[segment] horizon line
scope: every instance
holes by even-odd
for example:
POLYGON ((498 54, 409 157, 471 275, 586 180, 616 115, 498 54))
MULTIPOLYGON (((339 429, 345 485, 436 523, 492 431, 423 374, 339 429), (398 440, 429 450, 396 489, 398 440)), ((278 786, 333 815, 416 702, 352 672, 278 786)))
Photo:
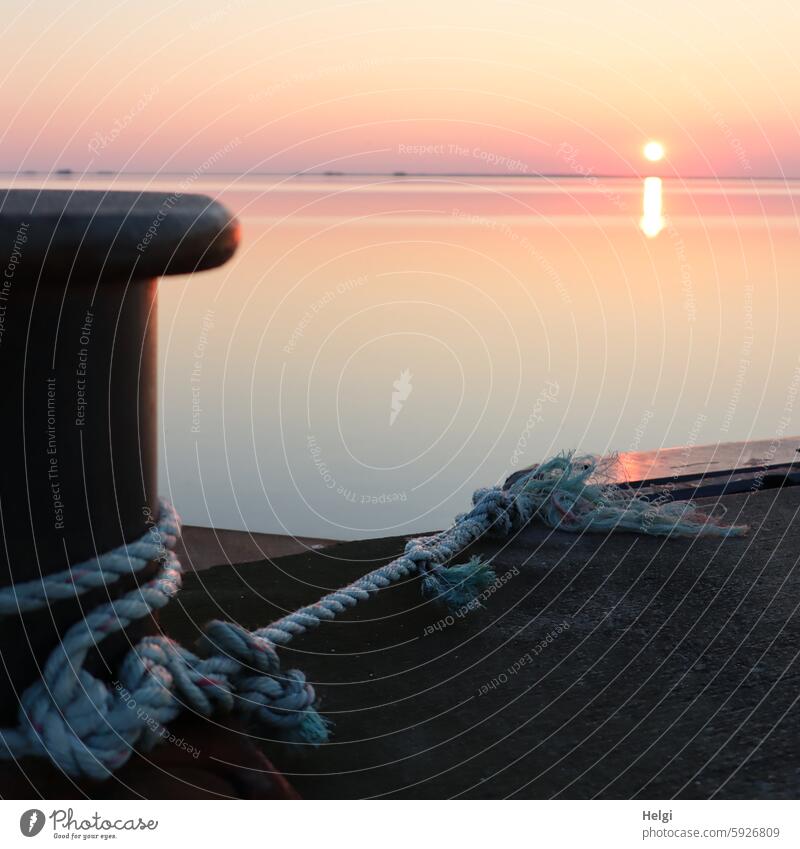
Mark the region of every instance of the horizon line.
MULTIPOLYGON (((573 179, 580 180, 602 179, 613 180, 639 180, 655 175, 664 180, 732 180, 749 181, 758 180, 791 181, 800 180, 800 176, 740 175, 662 175, 647 173, 631 175, 597 173, 583 174, 557 172, 523 173, 459 172, 414 172, 401 170, 360 172, 326 170, 321 171, 272 172, 268 171, 234 171, 206 172, 196 177, 244 176, 295 177, 344 177, 457 178, 573 179)), ((0 175, 73 177, 88 176, 192 176, 197 171, 136 171, 104 169, 85 171, 62 168, 50 170, 27 169, 21 170, 0 170, 0 175)))

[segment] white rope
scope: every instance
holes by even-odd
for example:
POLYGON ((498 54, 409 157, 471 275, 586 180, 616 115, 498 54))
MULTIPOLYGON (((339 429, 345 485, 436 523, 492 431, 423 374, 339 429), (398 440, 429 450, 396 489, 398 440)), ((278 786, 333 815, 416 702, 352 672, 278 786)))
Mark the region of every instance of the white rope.
POLYGON ((275 647, 287 645, 293 637, 330 620, 394 582, 420 573, 424 589, 446 600, 463 599, 488 578, 482 567, 446 567, 454 557, 484 535, 507 536, 536 516, 546 524, 572 531, 622 528, 652 534, 730 535, 744 533, 745 527, 726 527, 688 503, 651 504, 627 490, 591 482, 598 461, 569 454, 556 457, 526 475, 507 491, 499 487, 476 490, 471 511, 458 517, 450 530, 408 542, 401 557, 310 605, 288 614, 267 627, 252 632, 232 622, 212 621, 204 630, 205 657, 199 657, 164 636, 147 636, 124 658, 115 685, 97 679, 83 668, 88 652, 108 637, 165 605, 181 588, 181 567, 172 550, 181 530, 176 512, 162 501, 158 524, 144 538, 61 573, 1 590, 0 612, 8 614, 34 610, 118 580, 120 575, 140 572, 150 560, 161 560, 160 574, 147 583, 106 604, 102 604, 70 628, 44 665, 41 678, 22 693, 17 727, 0 730, 0 759, 45 756, 70 775, 104 779, 126 762, 135 747, 147 749, 160 739, 164 727, 185 707, 205 716, 234 710, 289 742, 318 744, 327 740, 327 724, 314 709, 315 692, 299 670, 282 671, 275 647), (455 583, 470 585, 469 592, 452 594, 455 583))
POLYGON ((137 541, 120 547, 57 573, 44 575, 39 578, 0 589, 0 614, 4 615, 41 609, 52 602, 74 597, 92 589, 113 584, 122 576, 133 574, 143 568, 148 562, 159 558, 165 548, 173 549, 177 540, 164 524, 153 533, 149 533, 137 541))

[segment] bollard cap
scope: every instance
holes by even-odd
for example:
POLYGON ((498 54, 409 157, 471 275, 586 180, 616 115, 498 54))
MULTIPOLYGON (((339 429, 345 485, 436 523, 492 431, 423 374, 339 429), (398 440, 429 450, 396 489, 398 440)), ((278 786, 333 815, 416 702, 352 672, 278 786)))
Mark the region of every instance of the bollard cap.
POLYGON ((0 190, 0 263, 11 270, 15 281, 41 281, 46 284, 79 277, 93 281, 108 279, 146 279, 165 275, 189 273, 219 266, 228 260, 235 251, 239 240, 239 223, 221 204, 204 195, 159 192, 41 190, 0 190))

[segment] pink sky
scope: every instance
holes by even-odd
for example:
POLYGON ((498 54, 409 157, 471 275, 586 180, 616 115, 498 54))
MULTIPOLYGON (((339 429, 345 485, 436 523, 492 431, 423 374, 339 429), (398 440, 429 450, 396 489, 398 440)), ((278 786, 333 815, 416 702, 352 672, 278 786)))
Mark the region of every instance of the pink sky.
POLYGON ((759 3, 670 0, 654 2, 472 2, 468 0, 266 3, 258 0, 98 3, 93 0, 35 0, 4 18, 2 82, 4 125, 0 143, 0 169, 42 169, 241 172, 297 170, 642 174, 641 145, 651 137, 664 142, 668 159, 654 171, 665 175, 800 176, 800 10, 788 0, 765 0, 759 3))

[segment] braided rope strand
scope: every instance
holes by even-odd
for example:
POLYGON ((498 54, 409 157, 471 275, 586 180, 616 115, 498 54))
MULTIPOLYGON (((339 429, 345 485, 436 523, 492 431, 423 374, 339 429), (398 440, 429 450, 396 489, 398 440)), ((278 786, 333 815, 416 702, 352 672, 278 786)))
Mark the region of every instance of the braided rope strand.
POLYGON ((16 584, 0 589, 0 616, 36 610, 60 600, 75 597, 98 587, 108 586, 116 582, 120 577, 138 572, 149 562, 160 557, 165 547, 172 549, 175 545, 180 531, 177 516, 169 505, 162 501, 162 511, 166 509, 170 517, 140 539, 71 567, 61 572, 42 576, 24 583, 16 584))

